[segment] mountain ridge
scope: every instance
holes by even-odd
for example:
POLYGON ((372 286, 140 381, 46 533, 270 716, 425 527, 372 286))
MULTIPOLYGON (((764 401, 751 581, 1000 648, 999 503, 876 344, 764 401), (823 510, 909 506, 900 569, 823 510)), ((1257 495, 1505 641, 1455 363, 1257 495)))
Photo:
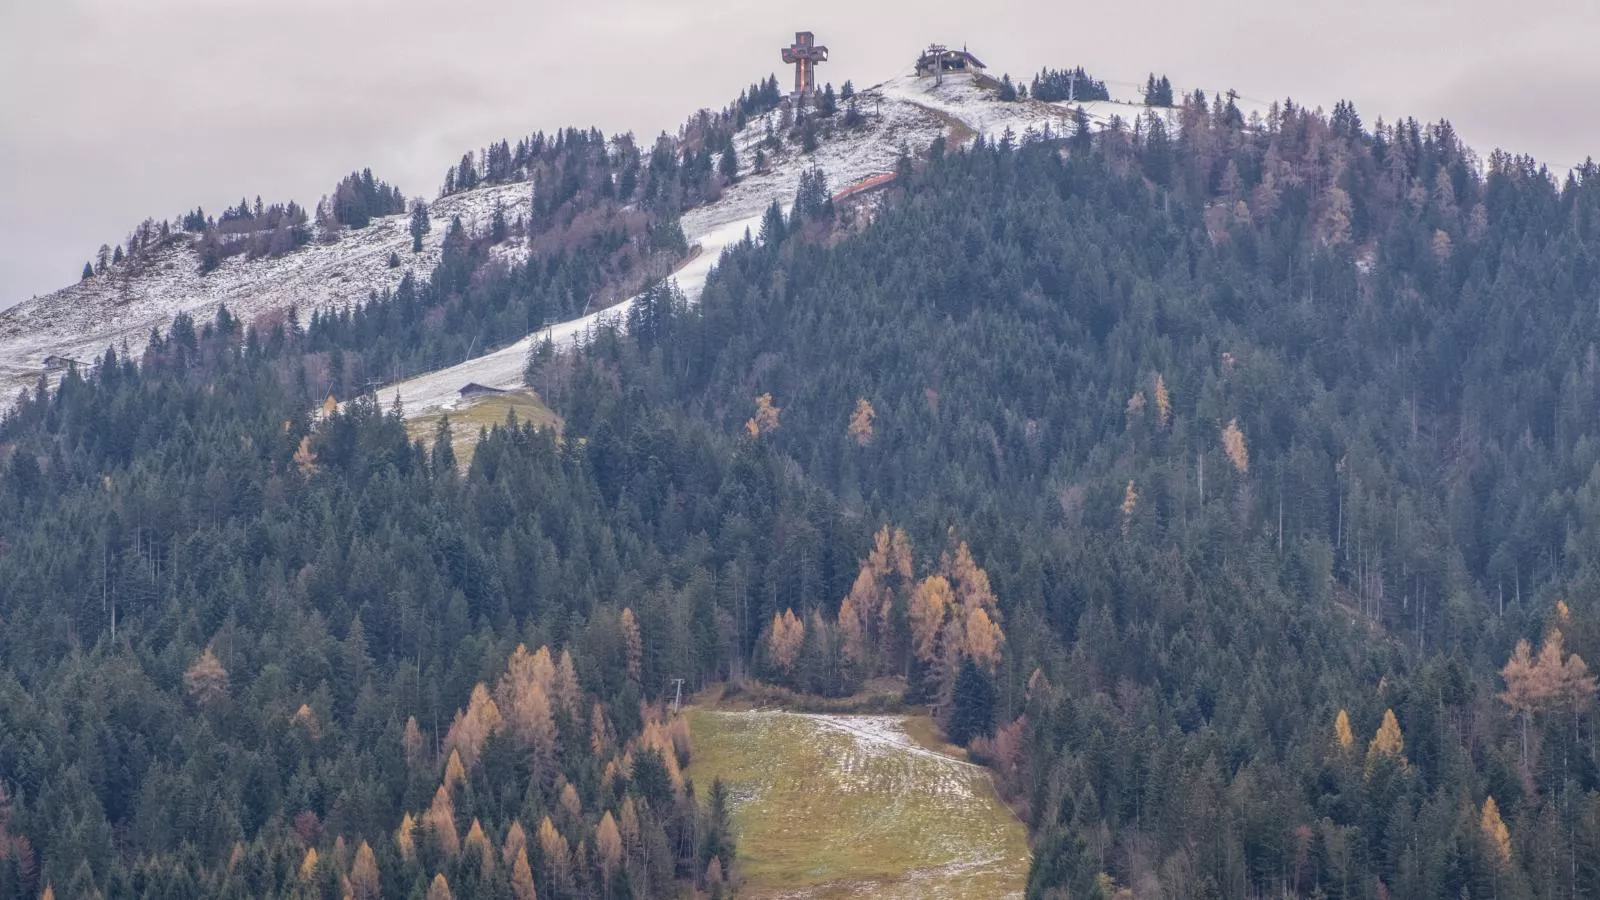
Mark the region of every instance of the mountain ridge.
MULTIPOLYGON (((520 179, 444 194, 429 206, 430 229, 420 253, 412 253, 408 213, 373 217, 365 228, 341 230, 332 242, 320 238, 280 256, 224 259, 214 271, 200 274, 199 252, 190 240, 167 244, 137 268, 112 266, 100 274, 0 312, 0 403, 9 404, 19 389, 31 387, 40 376, 57 377, 69 360, 86 365, 112 346, 139 349, 151 330, 163 328, 180 312, 204 320, 224 306, 245 322, 286 315, 292 305, 303 320, 315 312, 344 309, 397 287, 408 271, 423 276, 439 264, 450 222, 458 216, 470 234, 486 231, 497 207, 508 219, 529 212, 529 181, 520 179), (401 265, 390 267, 391 253, 401 265)), ((869 178, 891 172, 903 148, 920 155, 940 135, 963 143, 977 136, 999 141, 1008 127, 1019 141, 1028 129, 1070 128, 1074 109, 1081 107, 1095 128, 1157 112, 1173 123, 1176 110, 1113 100, 1074 104, 1033 100, 1009 102, 996 99, 998 85, 990 79, 956 74, 941 80, 902 74, 856 93, 865 125, 822 140, 814 152, 782 147, 763 172, 752 172, 758 147, 784 112, 772 110, 753 117, 737 137, 739 170, 748 173, 728 186, 719 200, 684 211, 686 237, 702 254, 673 274, 692 301, 723 248, 742 237, 743 226, 758 226, 761 214, 774 201, 787 207, 804 172, 820 167, 836 189, 848 190, 869 178)), ((457 375, 498 388, 520 384, 520 359, 545 328, 514 342, 445 369, 422 373, 383 387, 386 396, 397 390, 413 415, 448 406, 457 375)), ((559 342, 578 337, 602 320, 624 319, 631 296, 593 313, 556 323, 548 335, 559 342)), ((529 259, 528 241, 496 244, 494 257, 511 267, 529 259)))

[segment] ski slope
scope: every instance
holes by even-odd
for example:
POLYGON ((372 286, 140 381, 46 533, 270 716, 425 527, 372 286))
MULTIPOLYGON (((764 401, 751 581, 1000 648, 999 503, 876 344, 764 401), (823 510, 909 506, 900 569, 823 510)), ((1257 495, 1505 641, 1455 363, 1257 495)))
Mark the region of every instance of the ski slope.
MULTIPOLYGON (((752 172, 727 189, 716 202, 687 212, 681 219, 686 238, 700 253, 671 276, 688 301, 697 302, 711 271, 727 247, 758 231, 763 213, 775 201, 787 209, 792 203, 802 174, 816 166, 824 171, 834 192, 843 192, 893 170, 903 148, 918 155, 940 136, 967 140, 978 134, 995 142, 1009 130, 1018 141, 1027 133, 1070 131, 1074 106, 1036 101, 1002 102, 968 75, 951 75, 938 84, 933 79, 902 75, 857 93, 856 103, 867 121, 860 129, 838 129, 808 155, 787 144, 777 151, 768 151, 766 172, 753 174, 755 154, 770 125, 777 130, 778 111, 752 119, 734 139, 741 171, 752 172)), ((633 297, 606 309, 539 331, 493 353, 384 387, 378 393, 385 404, 397 396, 408 418, 458 407, 461 387, 473 383, 501 389, 521 388, 524 366, 530 349, 548 338, 559 348, 583 343, 596 328, 608 323, 621 326, 632 303, 633 297)), ((1103 128, 1115 116, 1129 122, 1149 111, 1143 106, 1111 101, 1084 105, 1095 125, 1103 128)))

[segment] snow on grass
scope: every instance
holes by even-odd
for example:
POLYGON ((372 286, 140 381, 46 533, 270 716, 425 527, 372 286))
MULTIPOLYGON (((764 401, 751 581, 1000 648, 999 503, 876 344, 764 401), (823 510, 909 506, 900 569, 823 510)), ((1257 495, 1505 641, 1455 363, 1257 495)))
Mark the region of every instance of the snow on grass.
POLYGON ((732 818, 739 837, 739 873, 744 879, 742 896, 768 898, 880 897, 884 898, 1020 898, 1029 862, 1025 830, 997 798, 986 770, 919 746, 907 733, 903 716, 808 715, 784 712, 731 712, 692 710, 690 719, 695 751, 690 773, 702 791, 714 776, 722 778, 732 798, 732 818))
MULTIPOLYGON (((420 253, 412 254, 408 214, 379 217, 364 229, 345 231, 336 244, 313 243, 279 257, 250 260, 241 255, 224 260, 215 271, 200 275, 198 255, 188 246, 167 246, 139 265, 112 266, 109 272, 0 312, 0 403, 10 402, 19 386, 31 384, 45 369, 43 361, 47 354, 87 362, 124 343, 136 354, 144 348, 152 327, 167 330, 176 314, 187 312, 203 324, 224 304, 236 318, 249 322, 266 313, 296 305, 304 323, 315 309, 339 308, 366 299, 372 292, 395 288, 408 269, 423 278, 438 265, 452 218, 459 215, 469 232, 487 231, 497 204, 503 208, 508 219, 527 214, 531 196, 529 184, 518 183, 482 188, 440 199, 430 207, 431 230, 420 253), (400 257, 400 268, 387 265, 392 252, 400 257)), ((497 254, 511 263, 526 257, 526 247, 510 242, 496 249, 497 254)))

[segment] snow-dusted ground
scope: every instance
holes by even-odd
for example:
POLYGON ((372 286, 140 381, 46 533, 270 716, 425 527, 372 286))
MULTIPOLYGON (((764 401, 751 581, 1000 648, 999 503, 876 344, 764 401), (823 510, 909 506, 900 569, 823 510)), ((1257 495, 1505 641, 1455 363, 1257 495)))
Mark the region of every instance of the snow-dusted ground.
MULTIPOLYGON (((275 259, 228 258, 215 272, 200 276, 196 254, 188 248, 169 248, 136 274, 127 265, 0 313, 0 407, 43 372, 46 355, 88 361, 123 342, 138 353, 152 328, 166 328, 177 313, 187 312, 204 322, 223 304, 244 322, 296 304, 304 322, 313 310, 341 307, 396 285, 408 269, 424 276, 437 265, 450 219, 458 214, 470 231, 485 231, 497 205, 512 219, 528 209, 530 186, 519 183, 481 188, 441 199, 431 207, 432 229, 420 254, 411 254, 407 215, 386 216, 330 245, 317 243, 275 259), (399 255, 403 266, 392 270, 387 264, 391 252, 399 255)), ((902 148, 920 154, 939 135, 998 140, 1008 128, 1019 141, 1030 131, 1069 131, 1073 105, 1035 101, 1005 104, 967 75, 951 75, 936 85, 934 79, 902 75, 859 92, 856 102, 867 123, 856 129, 837 128, 809 155, 789 144, 768 152, 765 172, 754 173, 754 156, 777 112, 753 119, 734 141, 745 176, 713 203, 687 212, 681 220, 687 239, 699 252, 673 275, 681 291, 695 302, 724 249, 758 228, 762 214, 773 201, 789 206, 804 171, 820 166, 837 192, 893 170, 902 148)), ((381 388, 385 401, 399 394, 410 417, 453 407, 463 386, 473 382, 497 388, 519 388, 528 349, 549 336, 559 347, 582 341, 603 321, 623 321, 632 299, 536 333, 473 360, 381 388)), ((1098 128, 1117 116, 1129 123, 1151 111, 1142 105, 1105 101, 1082 104, 1098 128)), ((498 249, 512 263, 526 256, 526 247, 513 242, 498 249)))
MULTIPOLYGON (((1057 134, 1070 123, 1070 107, 1039 102, 1002 103, 967 76, 950 76, 938 85, 930 78, 900 76, 859 92, 856 102, 867 123, 859 129, 838 129, 808 155, 789 145, 767 154, 767 170, 753 173, 755 152, 766 135, 769 122, 777 129, 778 111, 752 119, 735 139, 741 170, 748 173, 713 203, 687 212, 681 220, 690 245, 700 247, 700 254, 673 275, 680 289, 691 302, 697 300, 723 249, 758 230, 763 213, 775 200, 786 207, 793 201, 802 174, 814 167, 822 168, 836 193, 893 169, 903 148, 919 154, 936 138, 964 128, 997 140, 1009 126, 1019 138, 1030 127, 1041 132, 1047 122, 1057 134)), ((601 322, 623 322, 633 299, 536 333, 493 353, 383 388, 379 394, 386 402, 398 394, 408 417, 455 407, 461 387, 471 383, 506 389, 520 387, 528 351, 548 336, 558 347, 582 342, 601 322)), ((1130 121, 1145 108, 1115 103, 1100 103, 1090 117, 1103 124, 1116 114, 1130 121)))
POLYGON ((747 883, 742 895, 769 900, 816 900, 849 896, 895 900, 930 897, 995 899, 1021 896, 1029 861, 1024 827, 998 800, 986 769, 923 747, 907 734, 905 717, 888 715, 815 715, 776 711, 728 712, 696 710, 690 716, 695 761, 689 772, 699 784, 719 776, 729 790, 734 824, 739 830, 747 883))
MULTIPOLYGON (((526 213, 531 200, 530 185, 519 183, 482 188, 441 199, 430 207, 431 232, 424 237, 423 252, 412 254, 408 214, 377 218, 365 229, 344 232, 337 244, 315 243, 280 257, 249 260, 242 255, 228 258, 213 273, 199 275, 197 254, 188 247, 168 246, 140 267, 112 266, 109 272, 0 312, 0 407, 12 400, 18 387, 32 383, 43 370, 47 354, 88 362, 124 342, 136 353, 142 350, 152 328, 166 329, 177 314, 185 311, 201 322, 212 318, 221 304, 246 323, 270 311, 297 305, 303 321, 308 321, 312 310, 341 307, 397 285, 408 269, 424 277, 437 266, 452 218, 459 215, 468 231, 486 231, 498 203, 509 220, 526 213), (391 253, 397 253, 402 264, 398 269, 387 266, 391 253)), ((497 249, 510 263, 526 256, 525 246, 509 242, 497 249)))

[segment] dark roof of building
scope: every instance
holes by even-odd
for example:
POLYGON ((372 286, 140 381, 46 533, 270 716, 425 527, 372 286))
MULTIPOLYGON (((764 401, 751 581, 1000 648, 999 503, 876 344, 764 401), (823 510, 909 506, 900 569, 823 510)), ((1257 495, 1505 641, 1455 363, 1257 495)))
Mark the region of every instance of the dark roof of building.
POLYGON ((478 394, 492 393, 495 394, 506 393, 506 390, 486 386, 476 383, 469 383, 460 388, 459 395, 468 396, 478 394))
MULTIPOLYGON (((969 65, 979 68, 988 68, 985 64, 969 51, 964 49, 945 49, 941 55, 945 59, 957 57, 965 58, 969 65)), ((918 66, 921 67, 930 61, 933 54, 925 50, 920 55, 918 59, 918 66)))

